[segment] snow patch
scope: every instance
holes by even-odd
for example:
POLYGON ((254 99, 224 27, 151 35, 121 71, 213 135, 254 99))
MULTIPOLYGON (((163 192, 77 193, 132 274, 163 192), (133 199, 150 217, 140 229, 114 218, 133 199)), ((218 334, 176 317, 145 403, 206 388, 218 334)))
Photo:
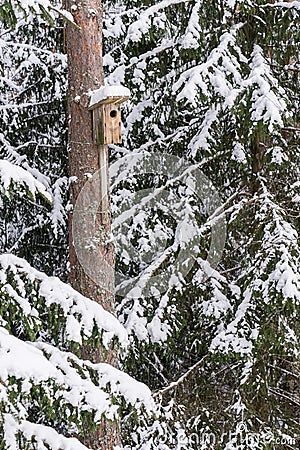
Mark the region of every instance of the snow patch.
POLYGON ((111 97, 116 97, 116 98, 120 97, 129 98, 131 94, 129 89, 121 85, 110 85, 112 86, 105 85, 107 86, 102 86, 98 89, 96 90, 91 92, 91 96, 90 101, 89 108, 91 108, 97 104, 111 97))
POLYGON ((35 198, 36 194, 39 193, 50 202, 52 202, 52 197, 50 193, 46 189, 46 187, 31 174, 28 171, 17 165, 13 164, 6 160, 0 160, 0 181, 3 186, 4 191, 9 191, 8 190, 12 183, 16 183, 18 185, 22 185, 27 188, 33 197, 35 198))

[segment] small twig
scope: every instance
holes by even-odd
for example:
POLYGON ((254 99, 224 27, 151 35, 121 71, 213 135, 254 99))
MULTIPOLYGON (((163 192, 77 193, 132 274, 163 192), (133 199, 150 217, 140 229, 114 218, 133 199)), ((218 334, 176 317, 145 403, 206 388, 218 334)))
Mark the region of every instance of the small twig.
MULTIPOLYGON (((300 127, 283 127, 282 130, 285 131, 291 131, 289 132, 297 131, 295 132, 299 131, 300 133, 300 127)), ((300 69, 299 70, 300 72, 300 69)))
POLYGON ((207 355, 204 356, 204 357, 193 366, 184 374, 180 377, 177 381, 173 382, 169 385, 153 394, 153 396, 154 398, 158 396, 162 395, 171 390, 175 388, 180 384, 194 371, 199 367, 201 366, 203 362, 207 357, 207 355))
POLYGON ((31 226, 26 228, 23 230, 21 235, 11 248, 8 251, 8 253, 12 253, 12 251, 16 249, 21 241, 23 240, 27 233, 34 230, 40 226, 36 224, 36 225, 31 226))
POLYGON ((300 407, 300 403, 296 400, 291 397, 290 397, 287 395, 278 391, 274 390, 270 388, 269 387, 269 392, 274 395, 276 395, 285 399, 299 407, 300 407))
POLYGON ((295 373, 293 373, 284 369, 280 367, 275 366, 271 364, 268 365, 268 366, 276 370, 279 370, 288 375, 290 375, 296 378, 296 379, 300 379, 299 375, 298 375, 295 373))

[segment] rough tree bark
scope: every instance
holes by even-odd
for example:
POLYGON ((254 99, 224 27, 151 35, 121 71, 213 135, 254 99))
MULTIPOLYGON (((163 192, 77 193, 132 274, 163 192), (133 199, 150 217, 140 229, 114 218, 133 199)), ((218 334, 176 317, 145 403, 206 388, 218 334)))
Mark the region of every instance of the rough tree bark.
MULTIPOLYGON (((82 30, 78 30, 69 24, 66 28, 66 44, 68 60, 68 145, 69 177, 77 177, 71 185, 70 200, 74 207, 81 191, 88 179, 99 170, 99 155, 101 150, 101 161, 104 153, 107 162, 107 147, 101 147, 93 142, 92 123, 91 112, 87 110, 89 99, 89 92, 98 88, 103 82, 102 45, 102 7, 101 0, 65 0, 65 8, 72 12, 75 22, 82 30)), ((73 287, 87 297, 101 304, 106 310, 111 311, 114 305, 114 297, 87 274, 85 269, 78 260, 74 246, 73 219, 71 210, 69 221, 70 269, 70 281, 73 287)), ((82 439, 83 443, 94 450, 112 450, 119 442, 118 424, 103 421, 96 433, 87 433, 82 439)), ((112 243, 105 243, 105 239, 99 239, 99 235, 94 237, 98 247, 97 252, 99 269, 105 260, 111 268, 114 262, 114 249, 112 243)), ((94 349, 85 346, 82 350, 82 357, 96 363, 103 361, 113 363, 116 359, 116 353, 112 350, 107 354, 103 352, 101 348, 94 349)), ((106 213, 105 221, 99 213, 96 225, 100 235, 104 236, 110 232, 110 215, 106 213)), ((85 216, 90 213, 88 204, 83 210, 77 214, 77 221, 82 219, 82 224, 89 226, 85 216)), ((89 264, 88 257, 85 266, 89 264)), ((91 263, 95 264, 94 258, 91 263)))

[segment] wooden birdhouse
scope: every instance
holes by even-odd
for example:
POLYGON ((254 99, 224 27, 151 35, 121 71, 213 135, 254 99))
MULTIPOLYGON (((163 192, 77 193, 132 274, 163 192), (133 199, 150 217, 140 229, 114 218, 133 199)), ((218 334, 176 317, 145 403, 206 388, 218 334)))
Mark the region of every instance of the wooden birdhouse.
POLYGON ((122 142, 121 135, 122 132, 121 127, 121 113, 120 104, 129 99, 130 97, 130 92, 128 88, 116 85, 114 86, 103 86, 92 92, 90 102, 88 109, 92 111, 92 116, 93 136, 94 142, 100 145, 115 144, 119 144, 122 142))

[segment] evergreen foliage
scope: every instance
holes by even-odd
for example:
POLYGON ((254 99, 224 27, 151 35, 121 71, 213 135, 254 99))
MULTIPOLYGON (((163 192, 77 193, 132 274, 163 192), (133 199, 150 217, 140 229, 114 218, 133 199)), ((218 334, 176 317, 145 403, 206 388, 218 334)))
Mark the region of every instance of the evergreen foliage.
MULTIPOLYGON (((1 252, 14 252, 48 274, 56 274, 66 278, 67 248, 66 231, 66 215, 64 207, 67 186, 65 141, 66 135, 64 100, 66 89, 66 60, 61 43, 62 27, 53 28, 44 20, 34 15, 24 16, 21 12, 15 29, 11 30, 6 22, 2 20, 2 40, 1 51, 2 55, 1 94, 1 157, 12 164, 11 168, 6 167, 3 171, 12 176, 12 184, 19 182, 14 179, 21 166, 27 173, 26 185, 30 176, 44 187, 48 194, 48 201, 37 199, 15 192, 14 201, 4 195, 1 207, 1 229, 5 230, 1 240, 1 252), (48 203, 51 198, 51 207, 48 203), (48 256, 44 258, 45 251, 48 256)), ((7 179, 5 189, 12 187, 7 179)))
POLYGON ((87 449, 80 441, 87 431, 93 432, 105 421, 118 419, 120 409, 129 406, 153 408, 150 390, 127 375, 107 364, 95 364, 79 359, 81 345, 103 346, 103 352, 116 345, 127 346, 127 332, 114 316, 64 283, 68 275, 67 223, 66 204, 68 185, 67 171, 65 103, 66 89, 66 58, 63 52, 63 25, 55 15, 47 2, 6 2, 1 6, 0 39, 1 64, 0 75, 0 224, 1 228, 0 251, 0 409, 0 450, 60 450, 64 449, 81 450, 87 449), (48 5, 57 26, 52 27, 44 10, 48 5))
MULTIPOLYGON (((124 275, 119 286, 119 317, 131 336, 130 353, 123 366, 157 391, 162 407, 160 420, 139 422, 135 436, 128 431, 128 449, 238 449, 242 448, 273 449, 280 443, 287 448, 295 448, 299 425, 299 245, 299 2, 233 1, 204 2, 200 0, 123 1, 108 3, 105 21, 106 53, 104 58, 108 83, 122 83, 132 90, 132 98, 124 113, 125 141, 123 146, 112 146, 112 152, 119 170, 113 197, 116 221, 124 209, 132 214, 123 226, 119 244, 118 271, 124 275), (206 260, 210 243, 210 225, 227 215, 227 237, 221 260, 206 260), (218 191, 222 207, 210 209, 198 192, 199 169, 218 191), (148 188, 155 192, 164 189, 169 192, 155 204, 143 201, 135 194, 148 188), (187 259, 193 259, 192 267, 183 276, 175 262, 181 248, 189 249, 187 259), (149 271, 153 275, 167 273, 169 282, 161 288, 161 277, 147 278, 149 271), (184 170, 174 170, 169 155, 177 157, 184 170), (145 160, 156 161, 155 166, 144 175, 145 160), (181 235, 184 214, 191 229, 181 235), (161 156, 161 164, 157 164, 156 155, 161 156)), ((207 181, 203 183, 208 193, 212 188, 207 181)), ((130 420, 126 430, 133 429, 130 420)))
POLYGON ((300 293, 299 256, 299 68, 299 2, 173 0, 108 2, 105 20, 105 61, 108 83, 123 83, 133 91, 124 115, 125 133, 123 146, 112 146, 112 194, 117 252, 117 285, 119 321, 63 283, 67 278, 66 203, 67 194, 65 113, 66 61, 63 52, 62 27, 49 1, 6 1, 1 5, 0 134, 1 249, 0 266, 0 449, 85 449, 78 439, 84 427, 93 430, 103 417, 109 420, 123 414, 123 448, 127 450, 259 449, 296 448, 299 431, 299 307, 300 293), (127 343, 129 335, 130 345, 122 366, 129 374, 148 384, 155 393, 155 407, 149 389, 129 376, 105 364, 93 364, 78 357, 81 344, 127 343))

